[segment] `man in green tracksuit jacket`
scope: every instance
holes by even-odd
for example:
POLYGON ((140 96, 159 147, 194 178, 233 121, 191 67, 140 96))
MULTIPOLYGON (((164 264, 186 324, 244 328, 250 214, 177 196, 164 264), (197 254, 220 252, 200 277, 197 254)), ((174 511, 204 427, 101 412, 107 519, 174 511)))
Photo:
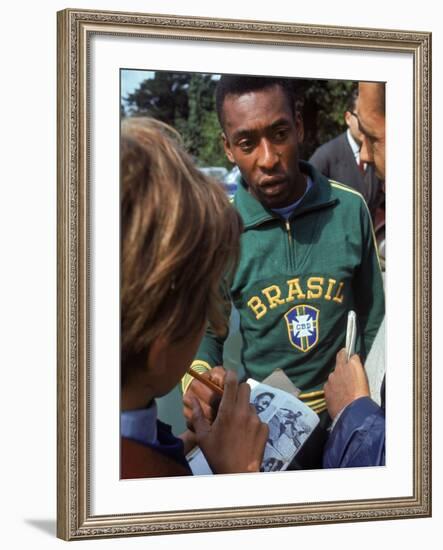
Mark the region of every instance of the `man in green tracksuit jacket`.
MULTIPOLYGON (((339 183, 330 181, 311 166, 298 158, 298 145, 303 137, 303 127, 285 80, 226 76, 221 79, 217 93, 217 104, 227 157, 239 166, 243 179, 234 198, 234 203, 244 221, 244 232, 241 238, 241 258, 230 288, 230 298, 240 314, 240 328, 243 339, 242 362, 248 376, 260 381, 276 369, 283 369, 292 382, 306 394, 322 388, 335 364, 336 353, 344 346, 348 311, 356 310, 359 336, 356 350, 364 359, 371 346, 384 315, 384 292, 369 212, 364 200, 359 193, 339 183)), ((201 372, 223 364, 223 338, 215 335, 209 329, 203 339, 192 367, 201 372)), ((324 400, 314 399, 317 412, 325 409, 324 400)), ((191 392, 198 396, 198 382, 194 381, 191 392)))

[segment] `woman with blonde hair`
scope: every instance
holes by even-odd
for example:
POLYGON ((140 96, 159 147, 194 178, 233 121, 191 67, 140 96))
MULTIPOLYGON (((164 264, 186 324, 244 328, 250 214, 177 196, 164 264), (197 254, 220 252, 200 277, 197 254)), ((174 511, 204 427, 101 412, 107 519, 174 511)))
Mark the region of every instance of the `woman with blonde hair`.
POLYGON ((192 404, 194 432, 188 431, 179 438, 175 437, 168 426, 157 419, 155 398, 165 395, 179 382, 191 363, 207 324, 218 334, 226 331, 220 290, 231 278, 238 259, 241 224, 239 216, 229 203, 221 187, 198 171, 180 144, 177 133, 169 126, 149 118, 129 118, 122 121, 121 139, 121 478, 181 475, 191 474, 185 455, 187 450, 198 443, 214 473, 259 471, 268 430, 249 403, 250 390, 246 384, 238 384, 235 373, 228 373, 217 416, 212 425, 206 419, 197 399, 192 404))

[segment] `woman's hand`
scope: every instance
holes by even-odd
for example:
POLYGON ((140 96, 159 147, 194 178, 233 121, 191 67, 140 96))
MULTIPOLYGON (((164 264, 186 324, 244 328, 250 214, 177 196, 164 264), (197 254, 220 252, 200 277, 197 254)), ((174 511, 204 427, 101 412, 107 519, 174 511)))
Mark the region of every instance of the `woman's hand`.
POLYGON ((216 473, 226 473, 259 472, 262 461, 264 450, 269 431, 267 425, 261 422, 253 405, 249 403, 250 393, 250 388, 246 383, 238 384, 237 377, 234 371, 227 371, 224 383, 224 391, 215 420, 211 423, 206 416, 197 398, 192 397, 192 421, 198 444, 202 450, 212 470, 216 473))
MULTIPOLYGON (((208 421, 212 423, 216 417, 221 398, 221 396, 206 386, 199 381, 194 379, 183 396, 183 400, 184 408, 183 412, 185 417, 187 426, 193 431, 192 418, 192 408, 193 398, 199 401, 203 414, 208 421)), ((202 376, 209 379, 223 389, 226 375, 226 370, 221 366, 217 366, 206 372, 202 376)))

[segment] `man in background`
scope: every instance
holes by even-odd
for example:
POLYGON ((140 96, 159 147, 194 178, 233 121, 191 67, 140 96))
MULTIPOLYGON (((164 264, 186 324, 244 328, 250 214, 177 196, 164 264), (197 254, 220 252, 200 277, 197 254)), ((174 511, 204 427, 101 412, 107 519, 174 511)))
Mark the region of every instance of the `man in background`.
POLYGON ((358 95, 358 88, 354 88, 349 96, 347 109, 343 115, 348 129, 343 133, 317 148, 309 162, 313 165, 324 175, 330 179, 347 185, 361 193, 367 202, 373 221, 375 216, 375 212, 380 200, 380 182, 376 176, 373 164, 365 161, 361 156, 361 150, 363 139, 363 135, 359 128, 359 124, 356 114, 356 106, 358 95))
MULTIPOLYGON (((337 356, 336 367, 324 387, 326 402, 330 416, 333 420, 330 436, 325 448, 323 463, 324 468, 332 468, 385 465, 385 407, 384 390, 385 380, 383 375, 381 387, 377 391, 380 395, 380 405, 372 399, 366 373, 359 357, 355 355, 347 361, 345 350, 341 350, 337 356)), ((364 162, 373 164, 377 175, 384 184, 385 174, 385 85, 381 83, 372 83, 360 82, 359 87, 359 96, 357 108, 359 127, 363 135, 361 157, 364 162)), ((384 374, 384 353, 380 353, 380 348, 376 341, 384 343, 384 321, 377 335, 374 345, 368 358, 367 365, 373 362, 373 353, 377 355, 375 367, 384 374)))

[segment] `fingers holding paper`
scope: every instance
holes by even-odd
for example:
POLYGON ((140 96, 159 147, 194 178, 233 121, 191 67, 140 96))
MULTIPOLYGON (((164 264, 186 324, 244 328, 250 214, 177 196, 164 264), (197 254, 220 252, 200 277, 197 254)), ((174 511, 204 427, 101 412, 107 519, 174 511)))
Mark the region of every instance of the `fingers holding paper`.
POLYGON ((233 371, 228 371, 225 378, 224 391, 216 418, 211 424, 205 414, 198 399, 192 397, 192 420, 198 444, 202 450, 212 470, 218 473, 230 473, 253 472, 259 471, 263 457, 264 449, 268 436, 268 426, 262 423, 253 407, 249 404, 250 389, 247 384, 238 384, 237 377, 233 371))

